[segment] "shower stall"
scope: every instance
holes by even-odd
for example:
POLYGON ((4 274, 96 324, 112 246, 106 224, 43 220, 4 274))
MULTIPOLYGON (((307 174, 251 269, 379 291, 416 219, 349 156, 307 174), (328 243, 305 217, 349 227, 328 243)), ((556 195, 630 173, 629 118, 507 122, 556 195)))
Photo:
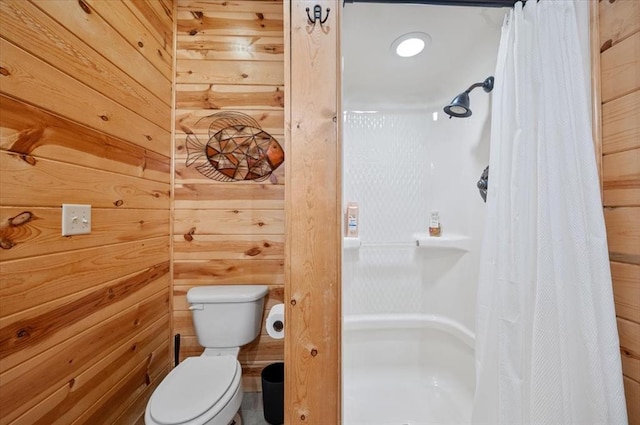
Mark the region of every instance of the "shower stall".
POLYGON ((343 421, 344 425, 457 424, 469 422, 474 389, 474 331, 476 291, 485 205, 476 185, 489 161, 490 113, 491 95, 487 80, 495 68, 504 8, 404 4, 346 3, 342 21, 343 87, 342 94, 343 124, 343 205, 358 203, 358 236, 343 239, 343 421), (424 50, 412 57, 399 57, 394 48, 409 36, 420 38, 424 50), (440 236, 429 236, 430 219, 436 211, 439 218, 440 236))

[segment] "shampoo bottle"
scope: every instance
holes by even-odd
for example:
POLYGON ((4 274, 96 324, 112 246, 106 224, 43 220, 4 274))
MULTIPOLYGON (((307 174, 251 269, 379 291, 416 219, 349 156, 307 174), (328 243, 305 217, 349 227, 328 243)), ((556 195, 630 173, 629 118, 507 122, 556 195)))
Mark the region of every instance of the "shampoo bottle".
POLYGON ((430 236, 435 237, 439 237, 441 234, 441 229, 438 211, 432 211, 431 214, 430 222, 429 227, 429 232, 430 236))
POLYGON ((358 225, 359 227, 358 219, 359 211, 357 203, 353 202, 349 202, 347 207, 346 222, 347 227, 346 232, 346 237, 354 237, 352 238, 358 237, 358 225))

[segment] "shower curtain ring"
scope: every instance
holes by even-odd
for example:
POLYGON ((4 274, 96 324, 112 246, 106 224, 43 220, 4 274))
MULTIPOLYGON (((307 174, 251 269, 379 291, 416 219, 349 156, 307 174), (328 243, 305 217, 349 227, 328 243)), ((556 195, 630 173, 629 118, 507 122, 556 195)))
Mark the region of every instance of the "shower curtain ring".
POLYGON ((310 10, 307 6, 306 11, 309 23, 315 25, 318 20, 322 26, 327 20, 329 16, 330 8, 326 8, 326 15, 324 19, 322 19, 322 7, 319 5, 315 5, 313 9, 313 18, 309 15, 310 10))

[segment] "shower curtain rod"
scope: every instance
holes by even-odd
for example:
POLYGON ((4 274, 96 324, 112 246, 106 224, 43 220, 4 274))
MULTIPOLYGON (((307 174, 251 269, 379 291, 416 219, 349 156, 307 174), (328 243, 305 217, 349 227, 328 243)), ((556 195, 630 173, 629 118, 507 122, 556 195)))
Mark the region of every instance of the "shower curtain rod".
POLYGON ((517 0, 344 0, 343 6, 347 3, 382 3, 405 4, 426 4, 437 5, 460 6, 491 7, 513 7, 517 0))

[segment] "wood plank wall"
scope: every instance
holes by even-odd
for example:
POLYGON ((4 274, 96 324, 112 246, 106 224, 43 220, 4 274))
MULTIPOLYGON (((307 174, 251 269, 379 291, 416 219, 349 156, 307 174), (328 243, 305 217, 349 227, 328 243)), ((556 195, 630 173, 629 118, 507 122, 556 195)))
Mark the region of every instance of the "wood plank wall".
MULTIPOLYGON (((284 166, 280 166, 268 181, 219 182, 205 177, 196 170, 197 163, 187 167, 186 135, 192 133, 202 142, 208 142, 208 116, 216 113, 233 111, 249 115, 284 148, 284 41, 282 1, 261 0, 257 1, 177 0, 176 93, 174 261, 174 281, 173 312, 176 333, 181 335, 180 358, 197 355, 203 351, 196 340, 186 299, 187 290, 196 285, 247 284, 267 284, 270 288, 264 315, 274 304, 283 302, 284 269, 284 166)), ((283 341, 270 338, 264 328, 257 340, 242 349, 239 356, 243 369, 243 383, 245 391, 260 391, 260 372, 265 365, 283 360, 283 341)))
POLYGON ((0 266, 0 424, 131 424, 140 422, 147 398, 170 368, 170 278, 171 120, 173 33, 172 0, 99 1, 5 0, 0 1, 0 266), (92 204, 92 234, 61 237, 61 207, 63 203, 92 204))
POLYGON ((624 381, 630 425, 640 425, 640 3, 636 0, 604 0, 599 2, 599 26, 601 86, 602 159, 603 200, 608 239, 621 350, 624 381))
POLYGON ((286 253, 285 316, 288 320, 285 329, 285 423, 290 424, 328 425, 341 423, 341 184, 341 150, 339 137, 340 107, 340 14, 342 3, 336 0, 320 0, 314 1, 288 0, 286 4, 287 22, 287 85, 288 91, 286 121, 288 155, 286 189, 286 253), (324 18, 328 7, 331 13, 324 24, 309 25, 306 9, 313 9, 317 3, 322 9, 324 18))

